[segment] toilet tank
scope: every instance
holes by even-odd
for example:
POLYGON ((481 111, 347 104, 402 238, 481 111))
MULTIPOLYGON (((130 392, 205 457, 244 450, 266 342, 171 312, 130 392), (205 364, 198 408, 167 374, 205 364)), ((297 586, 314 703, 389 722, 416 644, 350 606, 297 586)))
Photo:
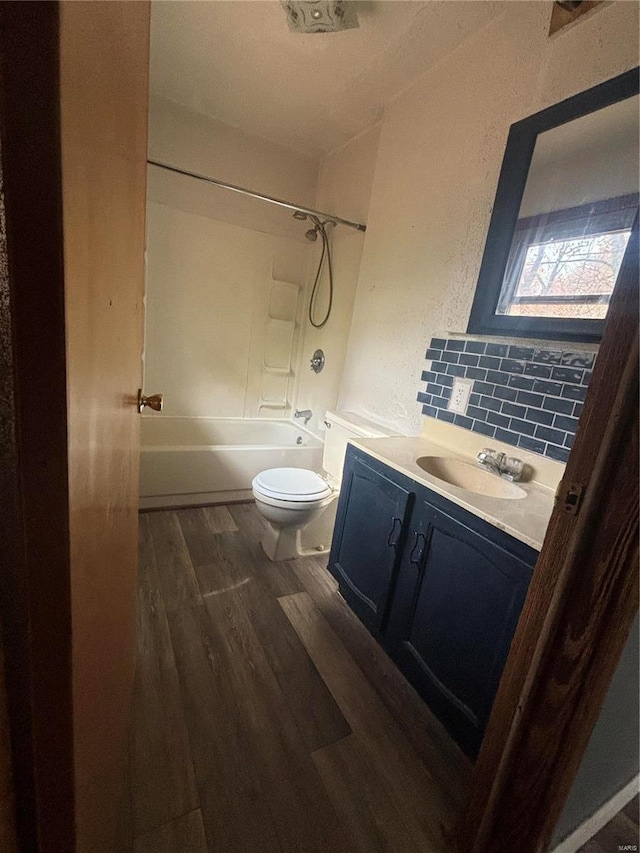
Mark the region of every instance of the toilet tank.
POLYGON ((345 411, 336 413, 327 411, 325 417, 326 429, 325 433, 323 457, 323 470, 337 481, 341 481, 347 443, 350 438, 371 438, 388 436, 394 434, 385 428, 352 412, 345 411))

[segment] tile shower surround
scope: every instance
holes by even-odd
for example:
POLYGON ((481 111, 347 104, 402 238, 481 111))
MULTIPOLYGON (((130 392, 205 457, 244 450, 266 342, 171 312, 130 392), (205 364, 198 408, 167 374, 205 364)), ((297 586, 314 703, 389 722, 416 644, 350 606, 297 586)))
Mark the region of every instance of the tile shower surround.
POLYGON ((459 339, 433 338, 426 354, 428 365, 421 378, 426 383, 426 390, 417 394, 424 415, 445 421, 501 441, 565 463, 572 445, 595 358, 595 352, 561 350, 459 339), (455 377, 472 379, 474 383, 466 415, 455 414, 446 409, 455 377))

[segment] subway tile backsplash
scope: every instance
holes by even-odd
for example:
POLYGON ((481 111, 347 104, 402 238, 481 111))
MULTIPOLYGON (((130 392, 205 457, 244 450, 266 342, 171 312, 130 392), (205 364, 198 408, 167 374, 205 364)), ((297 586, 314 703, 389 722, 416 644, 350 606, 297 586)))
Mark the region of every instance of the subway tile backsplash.
POLYGON ((416 396, 424 414, 565 463, 572 445, 595 358, 594 352, 551 349, 458 339, 433 338, 426 353, 427 365, 421 377, 426 386, 416 396), (473 379, 474 383, 466 415, 449 412, 447 407, 455 377, 473 379))

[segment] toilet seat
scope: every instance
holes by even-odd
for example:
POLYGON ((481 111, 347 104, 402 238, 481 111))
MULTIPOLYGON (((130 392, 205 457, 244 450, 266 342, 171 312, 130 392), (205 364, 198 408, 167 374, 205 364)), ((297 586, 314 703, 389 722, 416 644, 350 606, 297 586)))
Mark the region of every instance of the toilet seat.
POLYGON ((326 412, 327 431, 324 436, 321 465, 308 457, 303 457, 307 463, 317 465, 315 470, 295 468, 273 468, 263 471, 253 478, 252 487, 256 510, 265 521, 260 545, 271 562, 295 559, 301 556, 329 554, 337 511, 347 444, 349 439, 357 437, 380 437, 388 434, 386 430, 353 413, 340 413, 326 412))
POLYGON ((315 472, 308 469, 292 468, 275 468, 263 471, 254 478, 252 484, 254 494, 272 501, 284 502, 288 504, 312 504, 327 498, 333 494, 333 490, 322 477, 315 472))

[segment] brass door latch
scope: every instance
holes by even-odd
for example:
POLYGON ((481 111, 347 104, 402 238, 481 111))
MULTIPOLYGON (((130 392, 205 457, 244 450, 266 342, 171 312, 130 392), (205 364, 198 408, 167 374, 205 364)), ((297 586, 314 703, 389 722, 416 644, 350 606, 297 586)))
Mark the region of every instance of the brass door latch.
POLYGON ((145 396, 140 388, 138 391, 138 403, 137 401, 138 412, 141 413, 144 407, 148 407, 155 411, 162 412, 163 402, 163 394, 157 394, 150 396, 145 396))

